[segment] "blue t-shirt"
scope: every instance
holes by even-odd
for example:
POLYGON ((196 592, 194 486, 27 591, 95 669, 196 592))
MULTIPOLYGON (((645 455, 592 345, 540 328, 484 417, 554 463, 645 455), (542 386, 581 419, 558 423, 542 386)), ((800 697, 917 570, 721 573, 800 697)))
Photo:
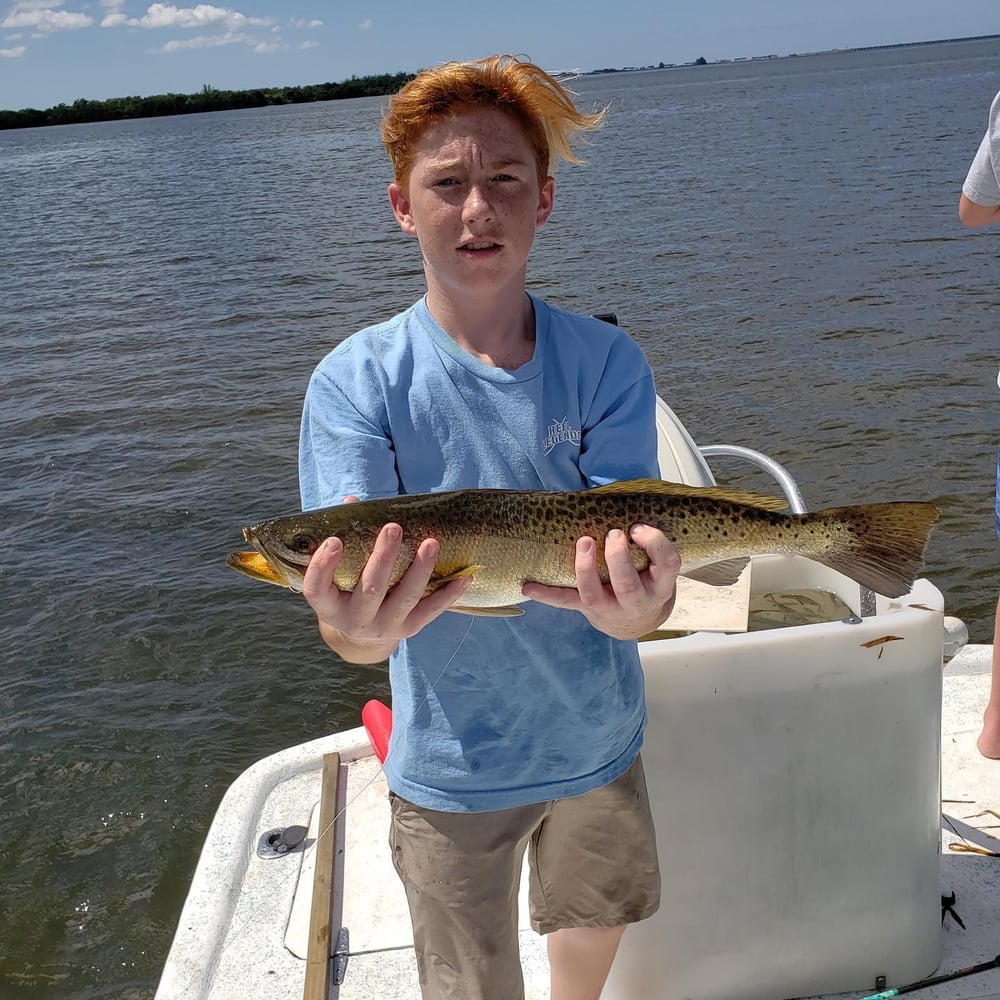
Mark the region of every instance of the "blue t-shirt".
MULTIPOLYGON (((618 327, 552 307, 533 295, 537 339, 532 360, 513 371, 493 367, 462 350, 434 320, 422 300, 389 321, 353 334, 328 355, 313 372, 305 400, 300 439, 300 482, 303 510, 340 503, 347 494, 368 498, 471 488, 574 490, 623 479, 657 476, 654 384, 647 362, 636 344, 618 327)), ((614 780, 632 764, 641 744, 645 718, 643 681, 636 642, 613 639, 594 629, 580 614, 527 601, 524 617, 498 619, 445 613, 412 638, 401 642, 390 659, 394 727, 384 770, 391 790, 420 806, 447 811, 490 811, 580 794, 614 780)))

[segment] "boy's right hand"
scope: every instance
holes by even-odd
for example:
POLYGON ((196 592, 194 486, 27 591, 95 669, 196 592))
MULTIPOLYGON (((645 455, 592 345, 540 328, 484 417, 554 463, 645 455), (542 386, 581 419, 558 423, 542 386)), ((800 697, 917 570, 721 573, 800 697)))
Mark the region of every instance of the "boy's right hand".
MULTIPOLYGON (((303 596, 317 615, 321 636, 345 661, 361 663, 380 662, 388 657, 401 639, 413 636, 457 601, 472 582, 469 577, 453 581, 431 594, 427 590, 440 547, 437 539, 425 539, 418 548, 412 563, 398 583, 389 590, 392 569, 401 551, 403 532, 398 524, 390 523, 382 526, 372 552, 353 591, 341 591, 332 580, 343 554, 343 542, 338 538, 327 538, 312 556, 303 578, 303 596)), ((347 497, 344 502, 356 502, 357 497, 347 497)))

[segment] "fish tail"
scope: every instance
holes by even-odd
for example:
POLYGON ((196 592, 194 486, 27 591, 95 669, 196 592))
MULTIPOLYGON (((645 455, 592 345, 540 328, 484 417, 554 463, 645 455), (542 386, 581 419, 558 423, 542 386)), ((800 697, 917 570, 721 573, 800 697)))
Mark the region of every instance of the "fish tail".
POLYGON ((826 509, 803 518, 814 523, 821 523, 829 528, 834 544, 815 559, 855 580, 863 586, 886 597, 896 598, 908 593, 924 563, 924 556, 930 532, 941 513, 934 504, 922 502, 891 502, 885 503, 826 509))

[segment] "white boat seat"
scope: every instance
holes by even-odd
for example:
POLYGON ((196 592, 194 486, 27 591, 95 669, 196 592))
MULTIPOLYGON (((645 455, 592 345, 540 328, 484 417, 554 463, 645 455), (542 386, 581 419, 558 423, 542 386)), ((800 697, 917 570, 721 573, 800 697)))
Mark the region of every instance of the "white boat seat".
MULTIPOLYGON (((763 453, 742 446, 714 445, 699 448, 670 407, 658 395, 655 415, 658 443, 658 459, 660 478, 666 481, 698 486, 717 485, 705 456, 715 455, 742 458, 773 476, 784 493, 792 513, 804 513, 807 509, 801 494, 791 474, 778 463, 763 453)), ((616 312, 593 314, 595 318, 619 326, 616 312)))
POLYGON ((713 445, 698 447, 675 413, 661 398, 657 397, 656 418, 660 478, 668 481, 698 486, 712 486, 716 482, 706 458, 712 456, 738 457, 747 461, 770 474, 780 487, 793 513, 801 513, 807 510, 801 493, 791 474, 777 462, 759 451, 735 445, 713 445))

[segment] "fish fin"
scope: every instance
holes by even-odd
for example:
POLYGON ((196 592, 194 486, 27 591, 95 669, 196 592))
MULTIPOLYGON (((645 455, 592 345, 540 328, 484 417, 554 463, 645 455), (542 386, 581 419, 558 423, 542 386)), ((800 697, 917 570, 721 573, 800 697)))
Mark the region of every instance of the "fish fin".
POLYGON ((515 606, 489 607, 474 607, 457 605, 453 605, 446 610, 458 613, 477 616, 496 618, 510 618, 523 616, 525 613, 522 608, 515 606))
POLYGON ((827 552, 814 558, 878 594, 891 598, 898 598, 909 592, 924 561, 924 554, 931 529, 940 516, 940 511, 934 504, 923 502, 891 502, 826 509, 801 518, 803 522, 826 523, 838 541, 827 552))
POLYGON ((641 493, 653 493, 669 497, 695 499, 701 498, 733 502, 755 507, 765 510, 780 511, 789 508, 786 498, 726 487, 713 486, 707 487, 694 486, 653 479, 636 479, 620 481, 588 489, 583 492, 625 495, 641 493))
POLYGON ((690 571, 682 570, 681 575, 698 582, 718 587, 729 586, 736 583, 749 561, 749 557, 737 557, 712 563, 690 571))
POLYGON ((473 575, 485 568, 481 565, 477 565, 473 564, 464 566, 445 574, 432 576, 425 591, 425 596, 433 593, 450 582, 473 575))
POLYGON ((257 551, 234 551, 227 557, 226 562, 229 567, 253 579, 273 584, 287 588, 287 582, 277 574, 267 558, 257 551))

